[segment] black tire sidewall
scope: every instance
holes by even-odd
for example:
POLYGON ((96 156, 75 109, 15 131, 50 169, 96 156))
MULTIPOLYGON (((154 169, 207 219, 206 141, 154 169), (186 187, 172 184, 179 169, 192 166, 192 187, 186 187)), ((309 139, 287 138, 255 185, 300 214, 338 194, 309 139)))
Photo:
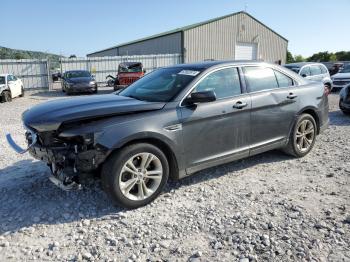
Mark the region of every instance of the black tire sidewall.
POLYGON ((308 154, 312 149, 315 143, 317 134, 317 125, 315 120, 311 115, 307 114, 303 114, 299 116, 293 129, 293 131, 291 139, 293 139, 292 142, 293 150, 296 156, 298 157, 302 157, 308 154), (300 123, 301 122, 306 119, 311 121, 313 123, 314 127, 314 138, 311 145, 307 151, 303 152, 300 151, 297 146, 295 137, 296 137, 297 130, 300 123))
POLYGON ((4 91, 3 96, 3 101, 6 102, 11 102, 12 101, 11 94, 9 91, 4 91))
POLYGON ((150 144, 145 143, 141 143, 126 147, 119 152, 112 154, 107 161, 102 170, 102 183, 104 188, 106 192, 115 204, 128 208, 136 208, 144 206, 151 202, 160 194, 164 187, 167 182, 169 175, 169 164, 167 159, 164 153, 158 148, 150 144), (127 160, 128 160, 133 156, 142 152, 146 152, 151 153, 157 156, 161 162, 163 170, 162 180, 158 188, 153 195, 146 199, 138 201, 134 201, 129 199, 124 196, 120 189, 119 184, 119 178, 121 174, 121 170, 127 160))

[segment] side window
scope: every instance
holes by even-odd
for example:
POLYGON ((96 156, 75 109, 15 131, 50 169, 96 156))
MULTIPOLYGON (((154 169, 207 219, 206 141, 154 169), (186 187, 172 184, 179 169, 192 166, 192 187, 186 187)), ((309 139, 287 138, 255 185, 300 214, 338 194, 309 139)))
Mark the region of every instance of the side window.
POLYGON ((321 73, 323 74, 327 74, 328 73, 328 69, 324 66, 320 65, 321 73))
POLYGON ((270 68, 260 67, 244 67, 243 69, 248 86, 250 90, 250 92, 262 91, 263 90, 274 89, 279 87, 277 81, 274 71, 270 68))
POLYGON ((13 81, 17 81, 17 77, 16 76, 12 76, 13 80, 13 81))
POLYGON ((304 77, 305 76, 310 76, 311 75, 310 71, 310 67, 308 66, 307 66, 303 68, 302 69, 299 74, 304 77))
POLYGON ((217 99, 229 97, 241 94, 241 88, 239 76, 237 68, 226 68, 212 73, 207 76, 195 87, 194 92, 207 91, 212 90, 215 92, 217 99))
POLYGON ((12 75, 8 75, 7 78, 7 80, 8 82, 13 81, 12 75))
POLYGON ((277 80, 279 87, 286 87, 293 86, 293 80, 289 77, 278 71, 274 70, 277 80))
POLYGON ((319 66, 315 65, 314 66, 310 66, 311 76, 318 75, 320 75, 321 74, 321 70, 319 66))

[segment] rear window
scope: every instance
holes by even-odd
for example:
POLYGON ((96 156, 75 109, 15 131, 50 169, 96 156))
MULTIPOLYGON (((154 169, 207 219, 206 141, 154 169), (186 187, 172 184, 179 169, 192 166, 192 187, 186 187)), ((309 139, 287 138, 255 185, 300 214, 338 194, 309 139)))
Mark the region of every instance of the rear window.
POLYGON ((327 74, 328 72, 327 68, 324 66, 320 66, 321 72, 323 74, 327 74))
POLYGON ((243 69, 246 81, 248 85, 250 92, 255 92, 265 90, 279 88, 278 83, 274 72, 271 68, 259 67, 244 67, 243 69))
POLYGON ((312 66, 310 66, 311 76, 318 75, 322 74, 320 67, 316 65, 312 66))

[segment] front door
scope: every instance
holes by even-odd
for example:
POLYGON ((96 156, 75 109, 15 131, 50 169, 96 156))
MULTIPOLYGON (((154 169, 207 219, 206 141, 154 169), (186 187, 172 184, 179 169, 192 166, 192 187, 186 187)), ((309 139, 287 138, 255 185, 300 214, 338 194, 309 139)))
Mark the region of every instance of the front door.
POLYGON ((252 102, 251 119, 251 154, 257 153, 283 145, 288 137, 293 123, 298 110, 298 89, 295 87, 292 79, 279 71, 266 67, 251 66, 243 68, 244 73, 248 89, 251 95, 252 102))
POLYGON ((239 74, 237 68, 233 67, 214 71, 201 80, 197 85, 192 92, 196 92, 208 90, 212 90, 216 93, 217 101, 205 103, 200 103, 196 105, 180 107, 183 133, 184 149, 185 158, 187 159, 188 172, 195 172, 198 167, 205 167, 220 163, 229 161, 230 158, 249 156, 250 123, 250 112, 251 102, 249 94, 242 94, 239 74))

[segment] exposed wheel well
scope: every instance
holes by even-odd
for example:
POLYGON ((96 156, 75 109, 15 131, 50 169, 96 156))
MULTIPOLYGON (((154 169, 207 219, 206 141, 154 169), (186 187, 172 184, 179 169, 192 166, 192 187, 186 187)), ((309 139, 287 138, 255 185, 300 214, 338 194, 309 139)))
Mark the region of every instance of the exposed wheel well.
POLYGON ((319 134, 320 130, 320 126, 318 114, 312 109, 307 109, 303 111, 299 114, 308 114, 310 115, 315 119, 317 127, 317 134, 319 134))
POLYGON ((153 145, 157 147, 164 152, 165 156, 166 156, 169 163, 169 169, 170 175, 169 173, 169 178, 173 180, 177 180, 179 177, 179 173, 177 160, 175 155, 169 146, 161 140, 153 138, 148 138, 144 139, 139 139, 133 140, 123 145, 123 147, 139 143, 148 143, 153 145))

